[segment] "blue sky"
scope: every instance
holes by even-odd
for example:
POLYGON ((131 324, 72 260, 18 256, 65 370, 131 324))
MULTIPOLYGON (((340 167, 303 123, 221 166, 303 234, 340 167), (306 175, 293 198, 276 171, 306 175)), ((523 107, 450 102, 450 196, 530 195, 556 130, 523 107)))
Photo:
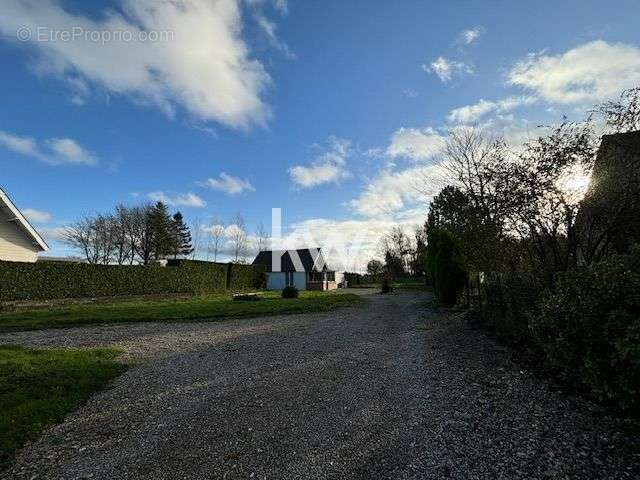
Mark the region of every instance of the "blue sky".
POLYGON ((616 95, 621 89, 640 84, 640 4, 636 1, 403 1, 183 0, 180 10, 167 0, 60 1, 4 0, 0 6, 0 40, 2 108, 0 115, 0 184, 52 244, 54 253, 69 253, 58 240, 59 229, 84 213, 108 210, 118 203, 139 203, 163 197, 189 219, 198 218, 207 226, 215 216, 227 220, 241 211, 251 232, 260 221, 269 226, 272 207, 283 207, 285 230, 293 243, 305 243, 302 232, 310 232, 316 242, 346 243, 357 233, 367 232, 362 258, 372 254, 377 236, 396 222, 408 228, 426 218, 426 199, 414 185, 437 159, 449 129, 461 124, 474 124, 501 134, 516 143, 535 134, 537 125, 557 121, 565 114, 577 118, 588 106, 616 95), (92 35, 116 32, 169 32, 172 38, 96 41, 92 35), (75 32, 76 38, 62 40, 59 32, 75 32))

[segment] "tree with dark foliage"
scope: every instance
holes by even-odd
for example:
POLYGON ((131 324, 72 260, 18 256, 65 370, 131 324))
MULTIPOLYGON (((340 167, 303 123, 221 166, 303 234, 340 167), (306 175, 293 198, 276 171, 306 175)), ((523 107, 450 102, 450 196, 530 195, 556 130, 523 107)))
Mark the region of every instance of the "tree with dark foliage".
POLYGON ((180 212, 176 212, 173 216, 172 220, 173 246, 174 249, 173 254, 174 258, 181 256, 188 256, 193 252, 192 239, 189 227, 184 222, 182 214, 180 212))
POLYGON ((149 224, 151 231, 152 259, 157 260, 164 259, 175 251, 175 237, 173 234, 173 222, 171 216, 169 215, 167 206, 162 202, 158 202, 151 207, 147 214, 149 224))
POLYGON ((367 264, 367 274, 374 278, 378 278, 376 277, 381 273, 382 273, 384 266, 381 261, 380 261, 376 259, 371 259, 367 264))

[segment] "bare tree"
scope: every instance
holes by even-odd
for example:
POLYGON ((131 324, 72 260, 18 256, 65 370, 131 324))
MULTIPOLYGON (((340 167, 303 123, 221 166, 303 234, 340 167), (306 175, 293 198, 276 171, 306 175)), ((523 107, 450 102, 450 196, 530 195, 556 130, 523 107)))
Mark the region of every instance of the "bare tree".
POLYGON ((596 143, 592 123, 587 121, 579 123, 566 122, 552 129, 550 133, 526 144, 523 152, 518 158, 505 163, 496 175, 495 184, 494 202, 503 211, 508 234, 518 234, 532 261, 532 267, 546 278, 554 272, 563 271, 575 264, 578 242, 576 220, 580 205, 581 197, 563 187, 563 180, 572 176, 578 167, 588 174, 592 168, 596 150, 596 143))
POLYGON ((223 246, 225 237, 225 233, 226 229, 224 223, 220 218, 214 217, 212 225, 208 230, 209 233, 210 247, 213 251, 214 258, 213 261, 217 262, 219 252, 223 246))
POLYGON ((117 205, 113 217, 114 241, 114 262, 120 265, 133 263, 134 255, 134 244, 133 240, 129 234, 130 230, 128 225, 130 221, 130 209, 123 205, 117 205))
POLYGON ((495 187, 495 174, 506 160, 507 154, 506 145, 502 139, 492 138, 476 127, 459 127, 449 132, 448 138, 444 153, 444 160, 441 165, 441 169, 444 173, 446 184, 456 186, 462 190, 468 197, 475 208, 483 210, 489 219, 495 217, 498 213, 494 207, 493 198, 495 187))
POLYGON ((84 217, 64 229, 63 236, 63 241, 72 247, 82 252, 88 263, 93 264, 98 264, 101 256, 95 240, 96 236, 94 218, 85 215, 84 217))
POLYGON ((380 256, 384 258, 387 271, 394 276, 401 276, 405 273, 410 262, 408 260, 412 251, 411 239, 404 232, 401 227, 393 227, 391 231, 381 237, 380 241, 379 250, 380 256))
POLYGON ((636 87, 628 90, 623 91, 618 100, 606 102, 595 107, 594 112, 602 115, 611 133, 623 133, 640 130, 640 87, 636 87))
POLYGON ((191 223, 190 229, 192 233, 192 248, 191 259, 196 259, 201 249, 202 236, 203 230, 203 226, 200 218, 195 217, 191 223))
POLYGON ((113 217, 109 215, 98 215, 94 217, 86 215, 82 219, 67 227, 63 235, 65 243, 81 251, 89 263, 94 264, 109 264, 115 251, 115 240, 113 224, 113 217))
POLYGON ((154 247, 154 243, 152 223, 150 219, 150 211, 152 207, 150 204, 146 204, 128 209, 126 220, 126 228, 132 250, 132 255, 129 262, 132 263, 137 259, 139 263, 146 265, 150 263, 153 257, 154 247))
POLYGON ((227 236, 230 242, 233 260, 236 263, 243 263, 246 261, 246 257, 248 244, 244 217, 238 212, 230 221, 226 231, 227 236))
POLYGON ((93 219, 94 239, 96 252, 99 252, 99 257, 98 262, 104 265, 111 263, 116 247, 115 224, 115 220, 113 216, 109 214, 99 214, 93 219))
POLYGON ((256 237, 256 249, 258 253, 269 249, 270 240, 269 239, 269 235, 265 228, 263 222, 260 222, 257 228, 255 233, 256 237))

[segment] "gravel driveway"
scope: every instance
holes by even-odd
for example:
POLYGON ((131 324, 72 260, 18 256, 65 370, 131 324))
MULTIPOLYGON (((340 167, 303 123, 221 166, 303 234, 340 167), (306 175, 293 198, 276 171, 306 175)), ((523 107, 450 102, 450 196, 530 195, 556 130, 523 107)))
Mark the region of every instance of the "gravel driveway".
POLYGON ((566 396, 511 363, 508 353, 477 331, 469 330, 462 321, 428 309, 426 294, 409 292, 386 296, 370 295, 366 304, 328 313, 236 320, 214 323, 121 325, 0 335, 0 343, 78 346, 115 345, 125 349, 125 360, 136 364, 114 384, 18 455, 17 464, 3 478, 75 479, 79 478, 112 479, 323 478, 550 478, 638 478, 640 472, 639 441, 616 420, 588 402, 566 396))

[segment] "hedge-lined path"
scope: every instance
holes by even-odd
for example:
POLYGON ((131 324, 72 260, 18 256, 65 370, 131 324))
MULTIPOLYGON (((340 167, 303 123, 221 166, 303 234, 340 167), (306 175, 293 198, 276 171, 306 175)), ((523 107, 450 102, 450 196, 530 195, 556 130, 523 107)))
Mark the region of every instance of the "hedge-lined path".
POLYGON ((51 479, 304 478, 639 478, 638 437, 624 430, 624 422, 608 416, 588 402, 564 395, 510 362, 508 353, 458 319, 428 309, 426 293, 407 292, 387 296, 371 295, 364 305, 327 313, 224 321, 219 323, 121 325, 7 334, 0 336, 0 343, 17 343, 30 346, 63 345, 76 346, 115 345, 125 350, 124 359, 136 364, 114 384, 18 455, 17 463, 3 478, 51 479))

